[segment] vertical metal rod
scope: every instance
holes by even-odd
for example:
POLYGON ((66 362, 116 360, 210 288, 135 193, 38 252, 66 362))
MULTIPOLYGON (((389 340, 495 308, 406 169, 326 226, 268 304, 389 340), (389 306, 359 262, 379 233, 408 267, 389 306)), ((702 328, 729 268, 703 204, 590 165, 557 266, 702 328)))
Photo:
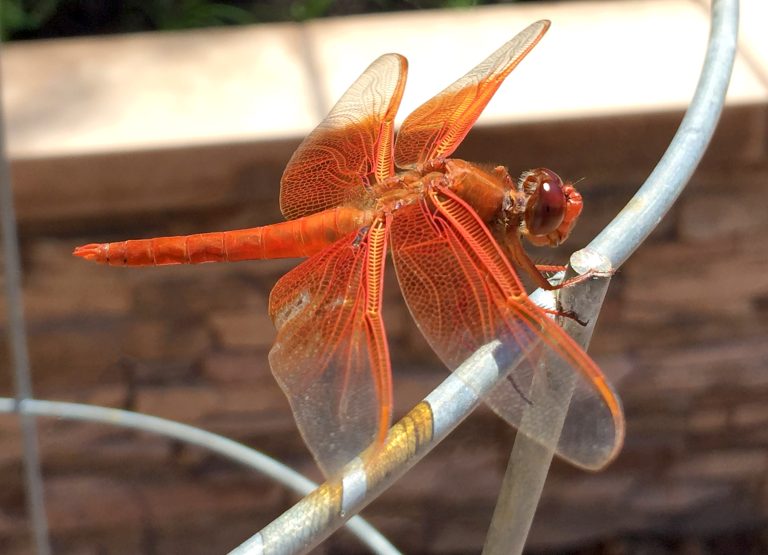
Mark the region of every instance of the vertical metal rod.
MULTIPOLYGON (((517 433, 483 551, 483 555, 509 555, 522 553, 549 470, 554 453, 568 410, 575 383, 563 384, 556 388, 550 386, 546 377, 546 368, 563 362, 553 355, 544 359, 532 387, 532 404, 523 417, 524 421, 539 414, 546 414, 549 424, 547 445, 530 439, 525 434, 517 433)), ((568 319, 564 324, 565 329, 580 345, 586 349, 595 326, 609 283, 608 277, 589 281, 562 290, 561 299, 564 306, 575 312, 588 322, 587 326, 581 326, 568 319)))
MULTIPOLYGON (((7 306, 7 334, 14 371, 14 386, 17 405, 21 405, 26 399, 32 398, 32 388, 21 286, 21 271, 16 220, 10 171, 5 146, 5 127, 2 108, 0 105, 0 220, 2 224, 2 240, 5 264, 5 291, 7 306)), ((38 437, 35 417, 18 410, 23 446, 25 484, 27 504, 36 550, 39 555, 47 555, 51 553, 44 499, 42 475, 38 447, 38 437)), ((2 91, 2 78, 0 74, 0 91, 2 91)))

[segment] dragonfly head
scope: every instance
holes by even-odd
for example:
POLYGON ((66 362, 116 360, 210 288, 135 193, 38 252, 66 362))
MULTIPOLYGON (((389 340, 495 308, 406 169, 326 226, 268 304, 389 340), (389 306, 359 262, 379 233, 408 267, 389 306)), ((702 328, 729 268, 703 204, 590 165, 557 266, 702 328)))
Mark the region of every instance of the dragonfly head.
POLYGON ((571 183, 565 182, 554 172, 546 168, 539 168, 522 173, 518 185, 518 189, 523 195, 525 199, 525 208, 523 216, 523 233, 532 244, 539 246, 556 246, 563 242, 569 235, 582 210, 583 204, 581 196, 571 183))

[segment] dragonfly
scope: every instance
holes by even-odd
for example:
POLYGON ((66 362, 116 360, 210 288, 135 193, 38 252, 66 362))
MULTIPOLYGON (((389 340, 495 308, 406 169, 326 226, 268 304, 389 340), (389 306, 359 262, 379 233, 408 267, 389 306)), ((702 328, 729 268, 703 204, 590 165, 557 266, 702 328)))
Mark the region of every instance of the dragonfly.
POLYGON ((551 22, 544 20, 531 24, 476 67, 407 116, 395 135, 395 118, 405 86, 408 62, 401 54, 383 54, 366 69, 292 155, 280 182, 280 209, 287 221, 248 229, 84 245, 73 250, 77 257, 114 266, 144 266, 287 258, 307 258, 277 281, 269 297, 269 312, 278 333, 268 358, 274 375, 288 399, 303 438, 325 474, 330 476, 367 447, 383 444, 392 420, 393 396, 390 356, 382 314, 382 296, 386 257, 391 253, 399 286, 417 326, 445 365, 452 371, 480 347, 497 339, 512 355, 509 374, 485 400, 503 419, 541 443, 552 442, 546 419, 524 425, 524 414, 534 401, 529 394, 544 350, 557 361, 545 376, 551 384, 573 384, 570 415, 554 448, 561 457, 579 466, 596 469, 606 465, 619 451, 625 429, 620 401, 594 361, 528 295, 516 271, 526 272, 538 286, 550 290, 564 286, 549 284, 550 267, 536 265, 523 248, 522 237, 534 245, 558 246, 569 236, 584 203, 575 187, 547 168, 528 170, 514 181, 505 167, 477 164, 451 157, 505 78, 543 37, 551 22))

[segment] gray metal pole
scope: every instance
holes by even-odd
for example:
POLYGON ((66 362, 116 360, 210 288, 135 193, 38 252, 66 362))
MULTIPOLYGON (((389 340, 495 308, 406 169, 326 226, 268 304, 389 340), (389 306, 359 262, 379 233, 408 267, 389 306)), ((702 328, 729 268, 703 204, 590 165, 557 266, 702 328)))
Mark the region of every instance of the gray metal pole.
MULTIPOLYGON (((5 263, 5 291, 7 306, 7 334, 12 360, 16 401, 20 403, 32 397, 32 388, 21 284, 21 270, 11 177, 5 144, 5 125, 0 105, 0 219, 2 227, 2 240, 5 263)), ((51 552, 45 508, 43 484, 38 447, 38 437, 35 419, 31 415, 19 414, 20 427, 22 433, 26 498, 34 541, 38 555, 49 555, 51 552)), ((2 80, 0 75, 0 92, 2 80)))

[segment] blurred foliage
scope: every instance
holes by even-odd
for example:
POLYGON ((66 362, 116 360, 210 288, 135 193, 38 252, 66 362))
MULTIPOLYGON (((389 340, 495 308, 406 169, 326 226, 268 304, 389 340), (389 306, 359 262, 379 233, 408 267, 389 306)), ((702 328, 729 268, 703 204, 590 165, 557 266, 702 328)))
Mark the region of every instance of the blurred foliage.
POLYGON ((22 0, 0 0, 0 37, 5 40, 14 33, 33 32, 41 27, 51 18, 59 4, 59 0, 41 0, 34 2, 25 2, 22 0))
POLYGON ((16 40, 157 30, 173 30, 228 25, 283 21, 301 21, 322 17, 403 10, 466 7, 483 4, 509 3, 516 0, 264 0, 240 0, 218 1, 196 0, 0 0, 0 37, 4 40, 16 40))

